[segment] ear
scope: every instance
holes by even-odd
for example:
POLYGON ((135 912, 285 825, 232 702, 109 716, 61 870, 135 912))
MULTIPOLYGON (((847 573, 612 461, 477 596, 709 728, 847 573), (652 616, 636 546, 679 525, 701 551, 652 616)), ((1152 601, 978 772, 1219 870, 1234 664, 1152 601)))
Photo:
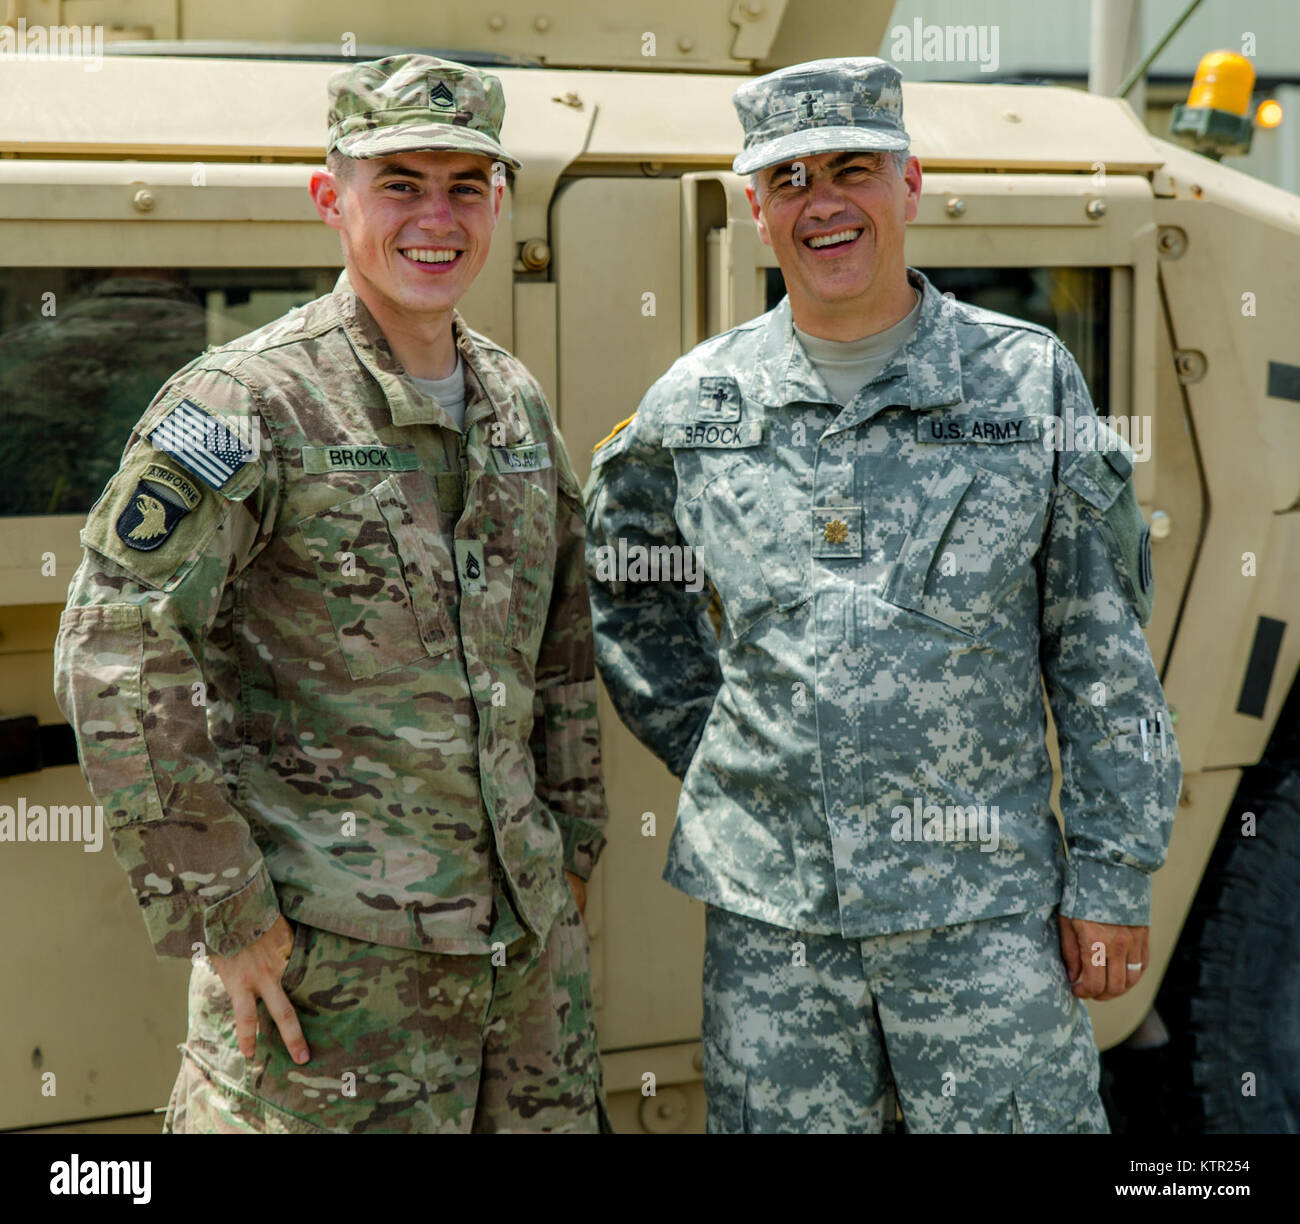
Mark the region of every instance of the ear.
POLYGON ((752 186, 746 185, 745 190, 760 240, 765 245, 772 246, 770 236, 758 197, 752 186))
POLYGON ((913 221, 918 213, 922 182, 922 173, 919 158, 909 157, 903 176, 907 191, 905 213, 905 221, 913 221))
POLYGON ((341 230, 344 224, 341 209, 341 185, 333 174, 324 170, 315 170, 311 175, 309 183, 309 191, 318 214, 325 223, 333 228, 341 230))

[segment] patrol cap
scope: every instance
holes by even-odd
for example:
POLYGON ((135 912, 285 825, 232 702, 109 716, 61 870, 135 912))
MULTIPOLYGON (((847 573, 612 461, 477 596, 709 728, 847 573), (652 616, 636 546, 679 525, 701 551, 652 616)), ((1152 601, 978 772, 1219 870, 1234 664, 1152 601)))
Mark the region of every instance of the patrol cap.
POLYGON ((745 134, 744 149, 734 160, 733 171, 742 175, 809 155, 852 150, 878 151, 907 150, 910 141, 903 125, 901 75, 891 63, 875 57, 853 57, 816 60, 788 67, 741 84, 732 97, 745 134))
POLYGON ((521 164, 504 150, 498 141, 506 104, 499 78, 462 64, 421 54, 402 54, 350 65, 332 75, 329 81, 328 148, 350 158, 367 159, 399 153, 431 151, 455 151, 479 154, 519 168, 521 164))

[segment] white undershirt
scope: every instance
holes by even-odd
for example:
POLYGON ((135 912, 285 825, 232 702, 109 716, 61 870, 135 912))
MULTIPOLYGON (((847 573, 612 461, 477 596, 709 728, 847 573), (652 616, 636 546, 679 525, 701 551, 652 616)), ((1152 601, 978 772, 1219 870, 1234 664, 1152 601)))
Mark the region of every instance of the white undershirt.
POLYGON ((883 370, 897 351, 907 343, 915 333, 921 305, 921 295, 917 294, 916 303, 908 315, 888 329, 851 341, 842 342, 809 335, 795 326, 795 333, 809 358, 831 393, 842 404, 847 405, 863 386, 883 370))
POLYGON ((409 376, 419 391, 428 397, 435 400, 449 413, 458 431, 463 431, 466 403, 466 394, 462 359, 458 352, 456 366, 452 374, 443 379, 426 379, 409 376))

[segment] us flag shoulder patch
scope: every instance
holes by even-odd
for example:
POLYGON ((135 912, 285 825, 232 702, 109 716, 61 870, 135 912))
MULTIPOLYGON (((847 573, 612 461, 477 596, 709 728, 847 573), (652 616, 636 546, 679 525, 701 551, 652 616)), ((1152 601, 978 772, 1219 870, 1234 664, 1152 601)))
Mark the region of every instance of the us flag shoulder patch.
POLYGON ((255 457, 254 452, 230 429, 190 400, 182 400, 148 436, 155 449, 171 455, 213 488, 219 490, 244 466, 255 457))

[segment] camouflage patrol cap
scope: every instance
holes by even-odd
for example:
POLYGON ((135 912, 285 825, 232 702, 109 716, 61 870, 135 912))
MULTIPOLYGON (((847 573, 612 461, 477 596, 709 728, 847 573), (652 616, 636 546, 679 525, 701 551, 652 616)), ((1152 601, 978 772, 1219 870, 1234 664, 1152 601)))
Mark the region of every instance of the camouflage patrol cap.
POLYGON ((791 66, 741 84, 732 97, 745 133, 744 150, 734 159, 733 170, 740 175, 814 154, 853 150, 907 150, 910 142, 903 124, 901 77, 894 65, 873 56, 816 60, 791 66))
POLYGON ((462 64, 425 55, 405 54, 357 63, 335 73, 329 80, 328 149, 352 158, 367 159, 399 153, 430 151, 455 151, 473 153, 504 162, 517 169, 521 166, 498 142, 505 106, 500 79, 462 64))

